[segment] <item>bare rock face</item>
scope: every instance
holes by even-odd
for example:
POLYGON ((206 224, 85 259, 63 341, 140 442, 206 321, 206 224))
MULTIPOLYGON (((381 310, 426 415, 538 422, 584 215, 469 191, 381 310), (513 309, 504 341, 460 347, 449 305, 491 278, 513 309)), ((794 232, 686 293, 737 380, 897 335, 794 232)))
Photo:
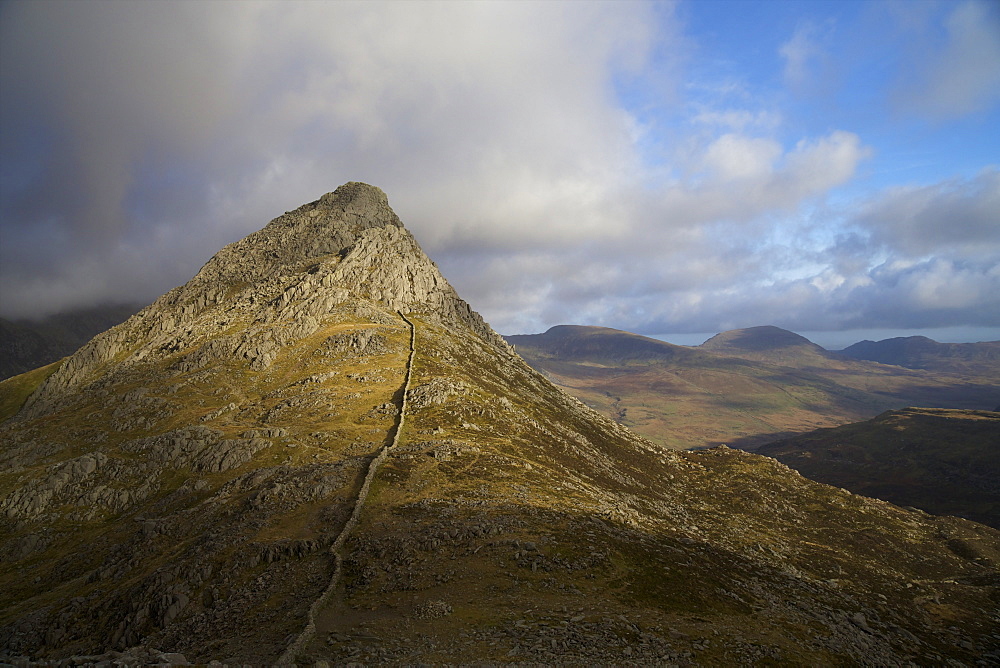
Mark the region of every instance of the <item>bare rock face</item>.
POLYGON ((377 187, 351 182, 314 201, 273 220, 264 228, 224 248, 211 259, 188 284, 180 288, 182 297, 190 299, 200 293, 211 293, 213 288, 245 282, 256 282, 279 273, 296 270, 311 259, 338 254, 352 246, 366 230, 388 228, 403 229, 402 223, 389 206, 385 193, 377 187))
POLYGON ((187 371, 233 355, 250 361, 253 370, 267 369, 279 349, 316 331, 325 315, 346 302, 361 299, 399 311, 423 313, 441 322, 466 325, 490 343, 506 350, 507 344, 461 299, 393 212, 383 190, 366 184, 351 182, 270 222, 266 227, 222 249, 188 283, 169 292, 123 324, 96 337, 70 358, 28 401, 21 415, 28 418, 47 412, 60 400, 100 376, 113 361, 120 368, 189 350, 178 371, 187 371), (239 330, 229 337, 218 333, 228 330, 239 330))

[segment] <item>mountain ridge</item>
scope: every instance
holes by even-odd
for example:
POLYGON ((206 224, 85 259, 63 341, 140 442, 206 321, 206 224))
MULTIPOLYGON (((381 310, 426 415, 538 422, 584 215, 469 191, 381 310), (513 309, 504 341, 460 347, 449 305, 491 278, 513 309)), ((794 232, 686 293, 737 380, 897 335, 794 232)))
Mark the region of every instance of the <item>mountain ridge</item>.
POLYGON ((876 341, 868 340, 857 342, 837 353, 845 356, 908 368, 956 372, 963 371, 982 371, 985 366, 1000 374, 1000 341, 995 341, 972 343, 942 343, 924 336, 911 336, 909 337, 898 337, 876 341))
POLYGON ((504 337, 507 342, 516 346, 519 342, 523 344, 529 344, 542 336, 549 342, 547 349, 553 355, 567 355, 575 357, 606 354, 610 350, 614 350, 615 361, 640 361, 651 358, 656 359, 669 359, 679 355, 695 356, 697 352, 690 348, 611 328, 575 325, 558 325, 550 328, 541 335, 510 335, 504 337), (616 339, 617 345, 612 348, 606 344, 609 338, 616 339))

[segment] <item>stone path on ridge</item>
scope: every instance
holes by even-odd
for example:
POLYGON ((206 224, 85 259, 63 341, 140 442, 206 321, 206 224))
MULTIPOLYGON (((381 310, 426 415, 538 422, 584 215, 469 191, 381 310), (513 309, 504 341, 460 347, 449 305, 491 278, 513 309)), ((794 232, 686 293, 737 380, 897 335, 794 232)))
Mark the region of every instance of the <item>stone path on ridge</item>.
POLYGON ((316 618, 320 610, 327 605, 338 584, 342 571, 343 558, 340 551, 356 525, 368 496, 370 488, 380 466, 390 450, 397 446, 404 423, 407 409, 407 395, 411 379, 416 348, 415 325, 401 312, 397 312, 410 328, 410 346, 398 415, 391 443, 382 446, 370 462, 368 469, 355 501, 352 514, 329 549, 335 561, 333 574, 327 587, 321 595, 309 608, 306 627, 288 647, 278 660, 278 665, 287 665, 294 664, 296 658, 305 648, 316 633, 316 618))

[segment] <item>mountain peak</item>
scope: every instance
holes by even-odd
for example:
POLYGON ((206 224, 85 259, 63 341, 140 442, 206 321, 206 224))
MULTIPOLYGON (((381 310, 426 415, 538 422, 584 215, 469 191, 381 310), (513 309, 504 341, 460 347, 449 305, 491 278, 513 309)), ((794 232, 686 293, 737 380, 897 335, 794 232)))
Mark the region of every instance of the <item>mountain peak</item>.
POLYGON ((748 351, 760 351, 773 350, 795 346, 806 346, 819 347, 806 338, 793 332, 774 326, 758 326, 750 328, 731 330, 717 334, 700 346, 711 350, 736 349, 748 351))
POLYGON ((572 325, 558 325, 552 327, 542 334, 508 336, 506 341, 517 346, 522 346, 533 354, 541 354, 558 358, 565 361, 598 360, 622 362, 633 361, 667 360, 680 356, 687 357, 693 354, 687 348, 625 331, 605 327, 572 325))
POLYGON ((344 184, 331 193, 325 194, 319 201, 333 204, 338 203, 343 205, 360 203, 361 207, 372 204, 388 206, 388 197, 381 188, 361 182, 352 181, 344 184))
POLYGON ((799 334, 774 326, 759 326, 743 329, 731 330, 718 334, 702 344, 699 348, 716 353, 745 359, 785 364, 821 362, 825 364, 832 356, 826 350, 799 334))
POLYGON ((193 280, 194 284, 256 280, 280 270, 323 256, 341 254, 359 241, 369 230, 406 229, 389 205, 387 196, 380 188, 359 182, 349 182, 313 201, 274 219, 262 229, 224 248, 207 263, 193 280))
POLYGON ((505 349, 508 345, 461 299, 392 210, 384 192, 376 187, 353 181, 271 221, 264 228, 218 251, 189 282, 167 293, 128 321, 94 338, 69 359, 26 404, 31 414, 108 371, 109 363, 119 373, 140 362, 172 358, 182 352, 206 365, 211 357, 244 356, 254 371, 266 369, 280 349, 315 332, 331 312, 345 309, 416 313, 436 322, 467 327, 491 344, 505 349), (223 336, 224 331, 239 331, 239 335, 223 336))

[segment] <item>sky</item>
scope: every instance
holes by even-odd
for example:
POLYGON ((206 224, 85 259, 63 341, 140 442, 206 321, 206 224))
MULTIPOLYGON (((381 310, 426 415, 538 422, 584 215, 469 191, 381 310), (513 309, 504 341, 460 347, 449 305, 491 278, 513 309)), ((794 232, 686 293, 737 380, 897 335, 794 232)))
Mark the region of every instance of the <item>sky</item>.
POLYGON ((381 186, 395 211, 462 296, 502 334, 536 333, 558 324, 603 325, 690 344, 727 329, 776 324, 829 347, 887 335, 925 334, 949 341, 1000 340, 1000 3, 995 0, 636 2, 184 2, 8 0, 0 4, 0 317, 22 319, 100 303, 149 301, 190 278, 218 249, 350 180, 381 186))

